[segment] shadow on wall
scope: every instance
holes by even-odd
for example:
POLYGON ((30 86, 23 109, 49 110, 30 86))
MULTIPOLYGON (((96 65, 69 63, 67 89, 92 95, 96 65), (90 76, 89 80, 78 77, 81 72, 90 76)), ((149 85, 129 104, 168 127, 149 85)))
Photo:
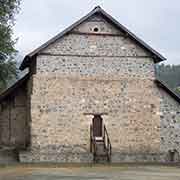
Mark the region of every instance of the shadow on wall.
POLYGON ((171 162, 179 162, 180 159, 179 152, 175 149, 171 150, 169 150, 168 153, 168 161, 171 162))
POLYGON ((4 148, 6 147, 0 149, 0 164, 15 163, 19 162, 19 154, 17 150, 13 148, 4 148))

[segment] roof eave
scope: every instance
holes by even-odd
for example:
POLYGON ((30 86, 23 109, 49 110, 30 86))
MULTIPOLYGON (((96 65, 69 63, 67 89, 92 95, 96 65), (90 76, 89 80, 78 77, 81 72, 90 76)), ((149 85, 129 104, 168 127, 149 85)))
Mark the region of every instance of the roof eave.
POLYGON ((108 17, 108 19, 114 23, 117 27, 121 29, 126 33, 127 33, 127 36, 128 34, 130 38, 132 38, 145 48, 147 50, 151 52, 155 58, 156 59, 157 57, 157 61, 154 62, 159 62, 167 60, 166 58, 150 46, 141 39, 137 37, 137 36, 124 26, 121 24, 115 19, 110 15, 104 11, 104 10, 100 8, 100 12, 106 17, 108 17))
POLYGON ((30 53, 25 57, 20 67, 20 70, 24 70, 27 66, 28 68, 28 63, 27 63, 32 57, 45 48, 52 43, 56 41, 67 33, 69 32, 75 27, 81 24, 82 23, 91 16, 97 13, 100 13, 106 17, 109 21, 113 22, 115 26, 116 26, 125 32, 129 37, 133 39, 137 42, 144 48, 150 52, 151 52, 154 58, 153 58, 155 63, 158 63, 163 61, 167 59, 166 58, 162 56, 162 55, 152 48, 142 40, 139 38, 116 20, 110 15, 103 10, 100 6, 97 6, 90 12, 85 16, 80 19, 60 33, 42 45, 41 46, 30 53))
POLYGON ((159 87, 164 88, 162 89, 166 90, 166 91, 170 96, 171 94, 171 98, 172 96, 179 104, 180 102, 180 97, 173 91, 169 88, 167 84, 158 79, 155 80, 155 81, 159 87))
POLYGON ((0 103, 9 96, 19 87, 26 81, 27 81, 29 77, 29 73, 28 72, 25 76, 20 79, 7 89, 0 94, 0 103))
POLYGON ((28 55, 26 56, 25 57, 22 62, 19 68, 20 70, 24 70, 27 66, 28 67, 29 62, 31 59, 32 58, 28 55))

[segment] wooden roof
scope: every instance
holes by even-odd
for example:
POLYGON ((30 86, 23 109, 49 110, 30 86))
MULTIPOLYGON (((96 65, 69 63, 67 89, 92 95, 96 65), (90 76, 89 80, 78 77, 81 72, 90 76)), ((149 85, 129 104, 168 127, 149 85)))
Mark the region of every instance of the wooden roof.
POLYGON ((170 89, 166 83, 158 79, 155 80, 155 81, 159 87, 166 91, 166 92, 178 102, 180 103, 180 96, 178 96, 175 92, 170 89))
POLYGON ((29 73, 27 74, 20 79, 7 89, 3 91, 0 95, 0 102, 1 102, 5 99, 12 95, 14 93, 15 93, 16 90, 20 87, 27 81, 29 77, 29 73))

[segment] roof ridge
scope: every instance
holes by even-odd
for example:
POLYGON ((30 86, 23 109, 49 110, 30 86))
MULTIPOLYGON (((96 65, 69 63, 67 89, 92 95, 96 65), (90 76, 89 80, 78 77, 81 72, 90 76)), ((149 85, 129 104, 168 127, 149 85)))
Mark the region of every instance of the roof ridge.
POLYGON ((95 9, 102 9, 100 5, 98 5, 93 8, 95 9))

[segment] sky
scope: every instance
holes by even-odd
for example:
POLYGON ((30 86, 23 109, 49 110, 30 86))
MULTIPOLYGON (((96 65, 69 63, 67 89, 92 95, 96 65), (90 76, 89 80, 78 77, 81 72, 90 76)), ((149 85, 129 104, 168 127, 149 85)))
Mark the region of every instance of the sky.
POLYGON ((140 0, 22 0, 20 13, 16 17, 16 23, 14 27, 14 38, 18 38, 16 47, 21 57, 25 56, 27 54, 54 36, 92 10, 95 6, 99 5, 108 13, 144 41, 167 58, 166 64, 180 64, 180 1, 178 0, 140 0))

